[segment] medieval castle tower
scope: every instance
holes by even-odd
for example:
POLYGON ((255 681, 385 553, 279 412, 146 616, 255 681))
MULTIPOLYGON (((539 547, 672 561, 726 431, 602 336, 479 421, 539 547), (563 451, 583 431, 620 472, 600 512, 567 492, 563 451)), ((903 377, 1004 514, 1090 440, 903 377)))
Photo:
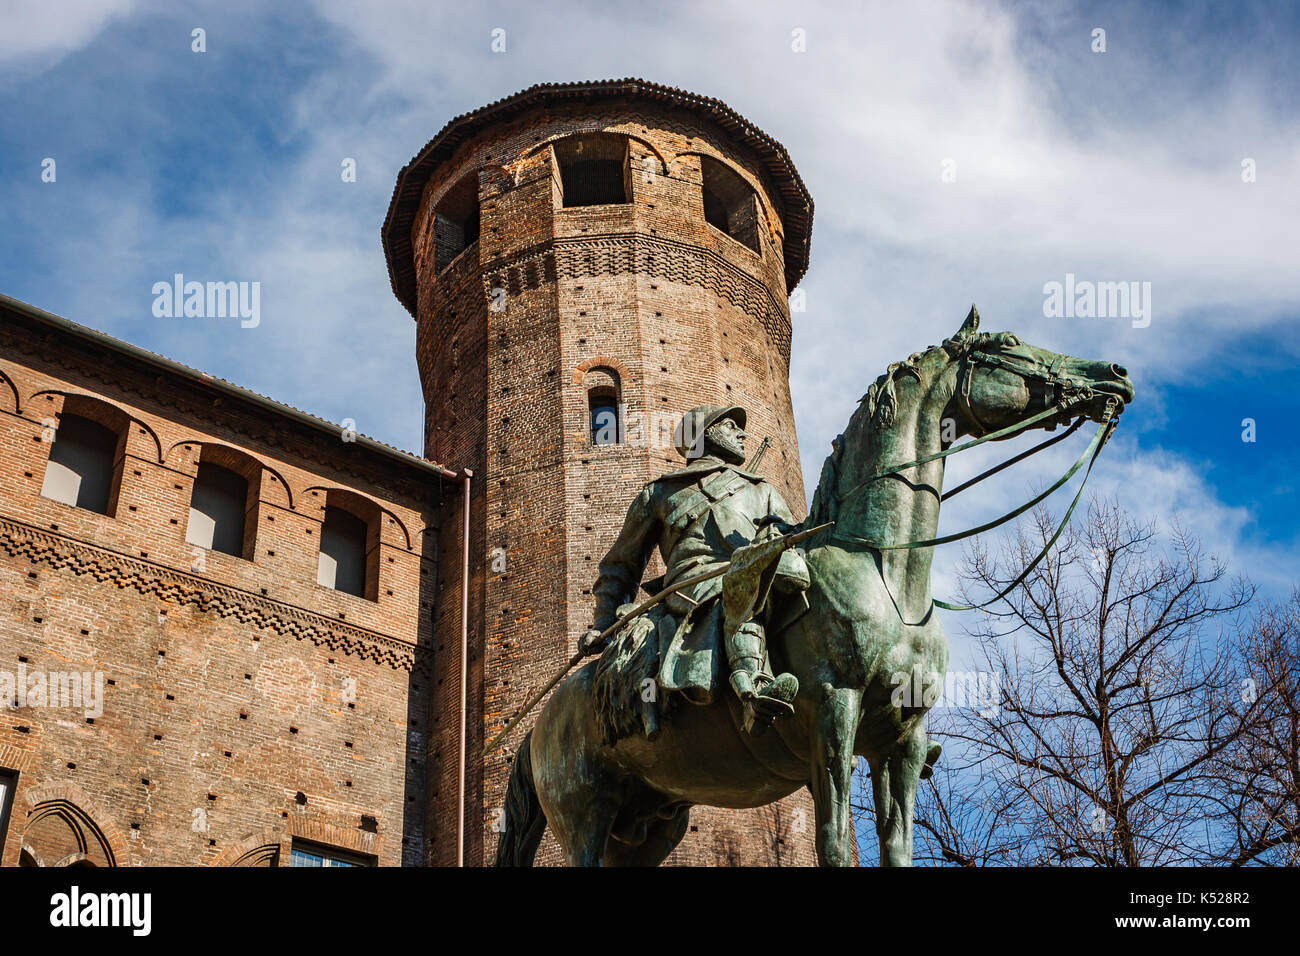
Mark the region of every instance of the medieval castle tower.
MULTIPOLYGON (((813 203, 784 148, 719 101, 640 80, 540 85, 450 121, 400 173, 382 235, 394 291, 417 321, 417 356, 426 399, 425 456, 472 469, 470 551, 476 558, 469 593, 467 863, 491 859, 511 759, 522 729, 480 761, 481 749, 573 652, 593 613, 591 590, 599 562, 621 527, 625 509, 644 483, 682 464, 668 437, 682 412, 703 402, 745 406, 753 446, 765 435, 773 441, 761 467, 801 517, 805 502, 788 381, 791 329, 787 297, 807 269, 813 203)), ((803 792, 780 805, 744 813, 697 809, 674 861, 701 864, 810 863, 812 859, 812 804, 803 792)), ((440 577, 428 802, 431 864, 456 861, 451 824, 457 815, 460 666, 456 642, 462 608, 458 577, 440 577)), ((453 563, 460 533, 453 514, 443 520, 442 563, 453 563)), ((538 859, 556 859, 549 838, 538 859)))
MULTIPOLYGON (((595 571, 641 484, 681 464, 667 437, 682 412, 703 402, 745 405, 752 437, 773 440, 760 468, 800 517, 805 503, 788 384, 791 324, 786 299, 807 268, 813 204, 784 148, 718 101, 639 80, 538 86, 453 120, 400 172, 382 237, 395 293, 417 321, 417 360, 426 398, 424 458, 405 452, 0 294, 0 865, 479 865, 492 860, 511 756, 529 723, 482 758, 484 746, 569 657, 592 618, 595 571)), ((804 791, 779 805, 743 812, 697 809, 673 863, 767 865, 813 863, 812 805, 804 791)), ((558 859, 549 836, 539 860, 558 859)))

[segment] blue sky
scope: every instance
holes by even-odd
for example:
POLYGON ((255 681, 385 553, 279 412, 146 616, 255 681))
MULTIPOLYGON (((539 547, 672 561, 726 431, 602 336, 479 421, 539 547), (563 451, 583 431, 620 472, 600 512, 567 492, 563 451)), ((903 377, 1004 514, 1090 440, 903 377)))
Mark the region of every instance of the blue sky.
MULTIPOLYGON (((991 328, 1013 328, 1036 345, 1127 364, 1140 391, 1098 473, 1099 486, 1161 519, 1177 513, 1273 594, 1290 590, 1299 551, 1289 430, 1299 411, 1291 381, 1299 356, 1296 250, 1300 236, 1300 80, 1289 61, 1300 27, 1295 6, 1117 5, 922 3, 845 13, 832 4, 566 5, 562 16, 523 5, 398 3, 192 4, 179 14, 169 4, 120 1, 15 8, 0 47, 0 263, 2 291, 221 376, 408 449, 419 450, 422 400, 413 358, 413 324, 389 291, 378 235, 396 171, 450 117, 539 81, 636 75, 720 97, 786 144, 817 202, 807 312, 795 315, 792 384, 807 485, 866 385, 888 362, 951 333, 973 299, 991 328), (256 330, 213 319, 155 319, 150 288, 179 271, 190 278, 260 281, 263 321, 256 330), (1142 330, 1116 319, 1045 319, 1041 286, 1070 272, 1082 279, 1152 282, 1153 323, 1142 330), (507 30, 507 52, 490 52, 492 28, 507 30), (357 160, 358 182, 341 182, 342 158, 357 160), (57 160, 57 182, 40 182, 43 158, 57 160), (206 30, 207 53, 191 52, 191 29, 206 30), (1241 442, 1242 418, 1256 419, 1257 442, 1241 442), (792 29, 806 30, 807 53, 791 51, 792 29), (1255 159, 1257 182, 1241 182, 1241 161, 1255 159), (1106 29, 1106 52, 1092 52, 1094 27, 1106 29), (943 161, 955 163, 956 182, 940 182, 943 161), (867 328, 870 348, 844 350, 867 328)), ((1001 486, 1008 499, 1049 478, 1054 459, 1024 465, 1001 486)), ((945 514, 946 529, 978 516, 981 504, 954 504, 945 514)), ((955 467, 951 481, 1006 452, 998 447, 955 467)), ((957 555, 937 562, 941 580, 957 555)))
MULTIPOLYGON (((1033 344, 1128 366, 1139 393, 1093 475, 1094 486, 1162 527, 1177 519, 1272 598, 1296 586, 1300 554, 1295 475, 1300 355, 1300 71, 1300 5, 1263 3, 1204 4, 918 3, 848 6, 799 2, 488 4, 346 2, 174 4, 131 0, 73 0, 62 4, 5 4, 0 23, 0 291, 315 413, 406 449, 421 450, 422 398, 414 361, 414 324, 390 292, 378 235, 397 170, 451 117, 538 82, 638 76, 720 98, 786 145, 817 203, 805 312, 795 315, 791 382, 808 493, 824 456, 868 384, 886 365, 952 333, 974 300, 988 329, 1012 328, 1033 344), (154 318, 151 287, 179 272, 192 279, 260 281, 262 324, 243 330, 234 320, 154 318), (1152 323, 1143 329, 1123 319, 1052 319, 1043 314, 1043 285, 1066 277, 1152 283, 1152 323), (340 181, 344 157, 357 160, 358 182, 340 181), (506 29, 507 52, 491 53, 491 30, 506 29), (191 52, 193 28, 206 29, 207 53, 191 52), (57 182, 41 182, 43 158, 56 159, 57 182), (1257 441, 1242 442, 1242 419, 1256 420, 1257 441), (806 30, 806 53, 790 49, 793 29, 806 30), (1106 52, 1092 51, 1094 28, 1106 30, 1106 52), (1241 181, 1245 159, 1254 160, 1256 181, 1241 181)), ((1003 511, 1064 470, 1079 448, 1067 443, 999 478, 996 495, 946 506, 941 531, 956 530, 1003 511)), ((1011 453, 1004 444, 952 465, 951 484, 1011 453)), ((936 592, 951 597, 959 548, 935 559, 936 592)), ((947 616, 956 667, 963 656, 961 617, 947 616)))

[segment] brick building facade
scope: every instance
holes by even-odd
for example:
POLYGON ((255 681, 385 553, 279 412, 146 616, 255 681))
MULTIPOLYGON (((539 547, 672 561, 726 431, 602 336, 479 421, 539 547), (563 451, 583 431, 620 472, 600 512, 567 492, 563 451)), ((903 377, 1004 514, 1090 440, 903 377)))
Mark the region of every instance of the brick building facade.
POLYGON ((434 550, 444 483, 457 488, 452 472, 6 298, 0 312, 0 695, 12 701, 21 682, 24 707, 0 707, 0 782, 7 792, 2 865, 287 864, 292 850, 339 862, 417 864, 424 844, 424 769, 436 562, 434 550), (322 586, 322 549, 335 555, 336 586, 322 586), (241 494, 212 498, 213 475, 224 476, 241 494), (341 511, 360 534, 339 537, 333 528, 341 511), (78 489, 55 479, 69 473, 80 479, 78 489))
MULTIPOLYGON (((788 384, 790 322, 786 298, 807 267, 812 203, 784 149, 718 101, 638 80, 536 87, 452 121, 400 173, 382 236, 395 292, 417 321, 417 361, 426 397, 424 458, 413 456, 5 297, 0 302, 0 693, 22 686, 23 707, 0 710, 0 864, 436 865, 485 863, 494 853, 509 763, 522 731, 480 760, 482 747, 572 652, 592 617, 595 570, 640 485, 681 463, 666 438, 683 410, 705 402, 745 405, 751 435, 773 439, 761 468, 800 516, 805 504, 788 384), (468 550, 461 521, 468 483, 468 550), (462 714, 462 666, 469 684, 462 714)), ((812 804, 804 792, 758 811, 693 810, 691 831, 669 862, 767 865, 812 863, 812 804)), ((549 836, 539 859, 558 859, 549 836)))

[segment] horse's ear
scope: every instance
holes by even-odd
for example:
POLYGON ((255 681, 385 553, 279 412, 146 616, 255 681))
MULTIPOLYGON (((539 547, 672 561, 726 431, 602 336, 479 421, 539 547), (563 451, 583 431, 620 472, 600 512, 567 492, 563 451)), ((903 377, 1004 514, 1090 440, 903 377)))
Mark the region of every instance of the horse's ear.
POLYGON ((975 333, 978 330, 980 318, 976 307, 973 303, 966 318, 958 332, 958 337, 975 333))

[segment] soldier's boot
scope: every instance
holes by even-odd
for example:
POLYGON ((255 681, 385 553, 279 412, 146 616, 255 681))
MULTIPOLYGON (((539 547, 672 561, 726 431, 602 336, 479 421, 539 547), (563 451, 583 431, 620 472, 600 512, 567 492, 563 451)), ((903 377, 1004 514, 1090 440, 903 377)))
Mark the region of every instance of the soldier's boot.
POLYGON ((799 683, 794 675, 786 673, 774 677, 763 670, 764 650, 764 633, 761 625, 747 621, 726 641, 726 651, 732 671, 729 682, 744 706, 744 730, 754 736, 762 736, 776 719, 793 715, 793 702, 798 693, 799 683))

